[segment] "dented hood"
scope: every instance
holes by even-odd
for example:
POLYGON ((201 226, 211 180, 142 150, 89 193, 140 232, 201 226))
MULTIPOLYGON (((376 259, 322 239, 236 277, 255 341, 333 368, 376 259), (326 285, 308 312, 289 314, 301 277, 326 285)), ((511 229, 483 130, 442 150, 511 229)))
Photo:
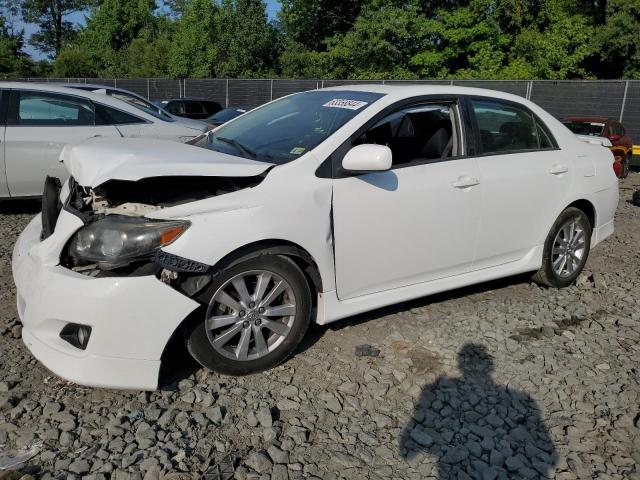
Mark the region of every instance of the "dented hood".
POLYGON ((261 162, 225 154, 194 146, 170 141, 132 138, 109 139, 97 137, 80 143, 68 145, 62 150, 60 158, 69 172, 80 185, 88 187, 96 187, 110 180, 121 180, 136 181, 144 178, 168 176, 204 176, 227 177, 246 177, 259 175, 274 164, 261 162))

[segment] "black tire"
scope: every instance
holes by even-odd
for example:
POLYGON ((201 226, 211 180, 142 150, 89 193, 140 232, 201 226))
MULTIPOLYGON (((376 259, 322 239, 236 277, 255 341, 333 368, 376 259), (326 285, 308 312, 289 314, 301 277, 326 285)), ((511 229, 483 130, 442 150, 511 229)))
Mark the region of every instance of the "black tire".
MULTIPOLYGON (((310 321, 311 311, 311 291, 303 273, 297 265, 287 257, 278 255, 262 255, 240 261, 232 265, 215 277, 211 284, 198 297, 201 302, 208 304, 220 289, 233 279, 242 274, 252 275, 256 271, 271 273, 279 277, 287 283, 294 297, 295 315, 284 340, 271 351, 258 358, 241 360, 229 358, 215 349, 212 343, 214 333, 208 333, 205 325, 207 313, 203 313, 202 318, 186 332, 186 341, 187 349, 196 361, 206 368, 226 375, 244 375, 258 372, 273 368, 288 358, 299 344, 306 332, 310 321)), ((256 334, 252 325, 244 327, 251 330, 253 348, 257 355, 256 334)), ((274 333, 264 327, 254 327, 266 331, 273 337, 274 333)), ((245 313, 245 324, 249 323, 249 314, 245 313)), ((237 337, 239 344, 242 330, 237 337)))
POLYGON ((623 161, 622 164, 622 168, 620 178, 622 179, 626 178, 629 174, 630 169, 631 155, 627 155, 623 161))
POLYGON ((589 255, 592 229, 591 223, 586 215, 581 209, 570 207, 563 211, 553 225, 545 241, 543 255, 542 264, 539 270, 533 275, 533 280, 538 283, 545 286, 557 288, 562 288, 571 285, 577 278, 582 271, 589 255), (560 231, 565 225, 572 221, 577 221, 584 233, 584 252, 577 266, 576 270, 569 275, 560 275, 554 270, 553 263, 554 258, 553 249, 554 243, 560 231))

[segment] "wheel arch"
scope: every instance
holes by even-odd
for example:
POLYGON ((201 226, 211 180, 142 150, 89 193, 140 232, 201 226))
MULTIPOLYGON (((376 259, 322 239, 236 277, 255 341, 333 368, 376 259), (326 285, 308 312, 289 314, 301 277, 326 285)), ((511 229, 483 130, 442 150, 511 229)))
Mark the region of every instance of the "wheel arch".
POLYGON ((592 228, 592 230, 595 230, 597 223, 596 209, 592 202, 586 199, 578 199, 566 206, 563 211, 567 208, 576 208, 584 212, 587 217, 588 218, 592 228))
MULTIPOLYGON (((311 297, 313 309, 317 307, 317 294, 323 291, 323 283, 317 263, 308 251, 296 243, 280 239, 268 239, 254 242, 240 247, 224 256, 211 269, 213 275, 239 262, 263 255, 279 255, 288 257, 299 267, 305 276, 312 293, 311 297)), ((161 356, 161 364, 158 382, 159 387, 172 383, 175 376, 174 368, 184 357, 191 358, 184 345, 184 337, 187 331, 198 323, 204 314, 206 306, 200 305, 177 325, 173 333, 167 342, 161 356)))
MULTIPOLYGON (((263 255, 280 255, 289 257, 302 270, 312 292, 316 294, 323 291, 323 284, 321 275, 317 263, 313 257, 306 249, 295 243, 287 240, 279 239, 267 239, 254 242, 240 247, 226 255, 213 266, 214 273, 225 269, 237 263, 245 260, 263 255)), ((314 306, 317 299, 313 298, 314 306)))

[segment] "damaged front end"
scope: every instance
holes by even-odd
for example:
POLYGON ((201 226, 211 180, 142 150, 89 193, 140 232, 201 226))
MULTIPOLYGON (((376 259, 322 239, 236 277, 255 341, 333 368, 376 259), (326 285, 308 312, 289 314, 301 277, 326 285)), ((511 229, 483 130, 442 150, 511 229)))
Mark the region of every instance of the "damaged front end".
POLYGON ((226 178, 210 177, 152 177, 136 181, 124 180, 110 180, 94 188, 81 186, 73 178, 69 179, 67 196, 63 208, 81 219, 85 225, 70 238, 61 254, 61 265, 74 271, 92 277, 152 275, 191 297, 204 288, 211 280, 211 266, 162 251, 191 227, 188 220, 168 220, 148 218, 153 212, 181 204, 223 195, 258 185, 264 178, 267 172, 258 176, 226 178))

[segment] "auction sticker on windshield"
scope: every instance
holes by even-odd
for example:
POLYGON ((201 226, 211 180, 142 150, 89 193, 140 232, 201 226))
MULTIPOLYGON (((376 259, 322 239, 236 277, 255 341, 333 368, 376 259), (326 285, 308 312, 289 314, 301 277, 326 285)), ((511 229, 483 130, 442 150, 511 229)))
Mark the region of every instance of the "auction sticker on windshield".
POLYGON ((322 105, 325 107, 336 108, 342 108, 352 110, 357 110, 367 105, 368 102, 346 99, 334 99, 322 105))

